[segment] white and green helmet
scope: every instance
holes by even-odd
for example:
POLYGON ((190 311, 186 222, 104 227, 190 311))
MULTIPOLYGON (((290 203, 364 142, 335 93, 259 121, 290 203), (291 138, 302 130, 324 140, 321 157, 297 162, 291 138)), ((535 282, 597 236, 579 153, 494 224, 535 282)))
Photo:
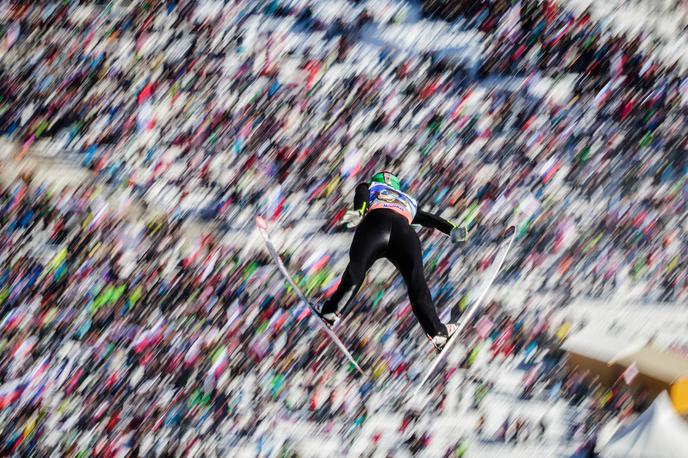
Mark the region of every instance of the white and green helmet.
POLYGON ((382 183, 387 185, 391 187, 396 190, 401 190, 401 185, 400 181, 397 176, 390 172, 386 171, 382 171, 377 173, 372 177, 371 182, 376 183, 382 183))

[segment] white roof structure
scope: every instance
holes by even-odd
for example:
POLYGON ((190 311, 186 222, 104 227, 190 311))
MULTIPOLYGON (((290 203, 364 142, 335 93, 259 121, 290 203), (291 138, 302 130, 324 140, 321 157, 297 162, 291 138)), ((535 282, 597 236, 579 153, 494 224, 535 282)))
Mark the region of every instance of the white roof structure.
POLYGON ((688 457, 688 424, 674 411, 667 392, 663 391, 655 400, 649 408, 629 424, 619 428, 599 452, 602 458, 643 458, 647 457, 660 458, 681 458, 688 457))
POLYGON ((588 326, 580 331, 569 336, 562 346, 565 351, 577 354, 603 362, 608 363, 619 356, 636 349, 646 342, 635 339, 630 339, 625 336, 611 335, 592 326, 588 326))

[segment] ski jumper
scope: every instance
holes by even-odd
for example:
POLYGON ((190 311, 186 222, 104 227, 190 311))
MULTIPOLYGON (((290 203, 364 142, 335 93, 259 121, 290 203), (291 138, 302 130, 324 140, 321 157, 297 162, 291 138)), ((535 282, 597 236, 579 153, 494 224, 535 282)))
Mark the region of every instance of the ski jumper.
POLYGON ((376 260, 384 258, 390 261, 401 274, 406 284, 412 309, 424 332, 431 337, 447 334, 445 325, 440 321, 432 300, 424 275, 420 239, 411 224, 417 224, 439 230, 449 236, 454 225, 441 217, 417 209, 417 201, 410 196, 383 183, 360 183, 355 189, 354 206, 363 216, 355 231, 349 254, 349 263, 335 292, 324 304, 322 309, 322 313, 336 313, 340 302, 350 290, 351 295, 344 308, 351 302, 364 281, 366 272, 376 260))

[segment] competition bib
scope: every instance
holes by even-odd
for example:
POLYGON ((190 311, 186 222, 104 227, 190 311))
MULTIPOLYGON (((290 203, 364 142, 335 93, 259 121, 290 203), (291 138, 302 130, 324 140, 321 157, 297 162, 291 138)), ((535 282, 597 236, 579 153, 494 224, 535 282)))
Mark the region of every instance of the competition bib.
POLYGON ((379 183, 373 183, 369 188, 369 209, 388 209, 397 212, 403 216, 411 223, 415 216, 417 208, 417 203, 414 198, 385 184, 379 183))

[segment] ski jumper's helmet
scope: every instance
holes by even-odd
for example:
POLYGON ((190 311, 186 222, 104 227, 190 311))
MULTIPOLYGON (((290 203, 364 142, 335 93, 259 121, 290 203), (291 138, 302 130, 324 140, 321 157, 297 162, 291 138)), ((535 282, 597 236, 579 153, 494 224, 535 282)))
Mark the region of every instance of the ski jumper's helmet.
POLYGON ((390 172, 383 171, 377 173, 372 177, 371 181, 374 183, 382 183, 387 185, 391 187, 396 190, 401 190, 401 185, 399 180, 397 176, 390 172))

